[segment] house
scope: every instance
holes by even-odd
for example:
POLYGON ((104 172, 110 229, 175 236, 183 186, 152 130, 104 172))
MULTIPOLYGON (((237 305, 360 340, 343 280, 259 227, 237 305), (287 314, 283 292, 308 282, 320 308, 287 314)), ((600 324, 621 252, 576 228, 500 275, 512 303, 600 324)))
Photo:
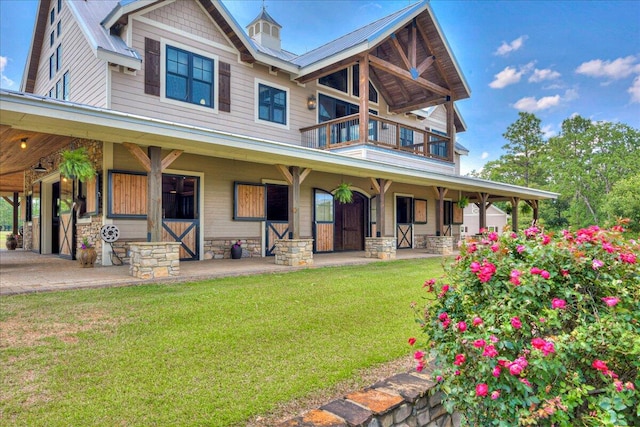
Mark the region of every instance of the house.
MULTIPOLYGON (((460 234, 461 238, 468 236, 473 236, 480 233, 480 216, 479 207, 475 204, 468 204, 463 211, 463 223, 460 227, 460 234)), ((486 218, 485 227, 487 231, 496 232, 501 235, 508 223, 508 214, 493 204, 486 209, 486 218)))
POLYGON ((496 200, 531 203, 537 216, 538 201, 557 197, 554 193, 460 176, 460 157, 468 151, 456 142, 456 135, 467 128, 454 103, 471 95, 469 88, 427 1, 416 3, 299 56, 281 48, 282 26, 264 9, 243 29, 221 2, 214 0, 40 0, 33 38, 20 92, 0 91, 2 145, 0 149, 1 191, 19 194, 24 202, 25 247, 36 252, 72 258, 83 237, 98 246, 98 263, 111 264, 114 252, 126 260, 144 242, 167 242, 178 248, 181 261, 228 257, 232 243, 241 239, 246 256, 276 256, 276 262, 290 265, 311 264, 314 253, 356 250, 372 257, 393 258, 397 249, 420 248, 439 253, 449 253, 463 215, 455 202, 463 196, 480 205, 480 221, 485 220, 485 208, 496 200), (61 177, 57 169, 61 150, 85 147, 98 173, 95 180, 84 183, 61 177), (354 191, 352 203, 336 203, 332 193, 344 182, 354 191), (106 226, 117 240, 108 246, 99 239, 106 226))

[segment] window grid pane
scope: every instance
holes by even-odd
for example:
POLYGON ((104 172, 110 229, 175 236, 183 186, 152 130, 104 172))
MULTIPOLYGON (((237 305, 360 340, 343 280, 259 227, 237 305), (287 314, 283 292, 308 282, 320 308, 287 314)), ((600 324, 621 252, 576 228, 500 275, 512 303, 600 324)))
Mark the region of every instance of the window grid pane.
POLYGON ((166 63, 167 67, 166 82, 166 97, 209 107, 213 107, 214 82, 214 78, 213 74, 214 70, 213 60, 188 52, 168 46, 166 47, 167 56, 166 63))
POLYGON ((258 111, 258 119, 286 125, 286 113, 287 109, 286 102, 286 91, 261 84, 259 84, 258 93, 259 100, 258 111))

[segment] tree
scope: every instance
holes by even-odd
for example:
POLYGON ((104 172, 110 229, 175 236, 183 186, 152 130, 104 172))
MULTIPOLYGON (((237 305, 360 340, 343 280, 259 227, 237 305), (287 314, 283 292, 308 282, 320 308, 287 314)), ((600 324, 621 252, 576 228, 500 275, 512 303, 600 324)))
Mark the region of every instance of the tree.
POLYGON ((615 183, 635 173, 640 169, 640 132, 624 124, 605 122, 592 122, 580 116, 575 116, 563 121, 561 134, 548 140, 547 159, 551 188, 562 194, 561 198, 568 203, 569 207, 565 214, 570 224, 577 226, 584 226, 601 222, 604 216, 603 205, 615 183))
POLYGON ((534 185, 543 185, 545 182, 541 159, 543 158, 545 144, 540 126, 541 122, 533 113, 520 112, 518 120, 509 126, 502 136, 510 142, 502 146, 506 153, 501 158, 502 160, 496 165, 498 169, 502 169, 504 173, 512 178, 509 182, 527 187, 534 185))
POLYGON ((617 218, 626 218, 630 219, 628 229, 635 232, 640 232, 640 173, 617 182, 607 196, 603 209, 608 216, 608 220, 614 224, 617 218))

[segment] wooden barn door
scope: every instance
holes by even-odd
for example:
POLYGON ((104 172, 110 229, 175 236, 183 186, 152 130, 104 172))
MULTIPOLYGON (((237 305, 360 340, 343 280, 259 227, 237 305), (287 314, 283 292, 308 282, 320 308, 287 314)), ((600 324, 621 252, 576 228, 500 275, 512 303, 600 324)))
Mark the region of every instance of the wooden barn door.
POLYGON ((402 249, 413 248, 413 198, 405 196, 396 196, 396 232, 397 248, 402 249))
POLYGON ((270 184, 265 184, 266 204, 266 244, 265 255, 270 256, 275 255, 275 241, 281 239, 287 239, 289 231, 288 224, 288 213, 289 209, 288 198, 288 186, 284 185, 270 184))
POLYGON ((199 177, 163 174, 162 180, 163 192, 162 202, 163 216, 163 241, 181 243, 179 254, 181 260, 199 260, 199 232, 200 228, 199 217, 199 191, 200 181, 199 177))
MULTIPOLYGON (((63 180, 59 183, 59 197, 55 198, 57 190, 54 190, 52 221, 53 223, 57 222, 57 226, 52 226, 52 232, 56 234, 57 239, 53 236, 52 242, 58 241, 57 252, 60 257, 72 259, 74 255, 75 246, 74 219, 73 209, 74 205, 73 194, 74 196, 74 181, 69 179, 63 180)), ((55 252, 56 248, 52 247, 52 251, 55 252)), ((53 187, 58 187, 57 182, 53 187)))
POLYGON ((347 204, 335 203, 335 242, 334 249, 338 251, 341 250, 364 250, 365 224, 365 198, 360 193, 354 192, 352 202, 347 204))
POLYGON ((314 252, 334 252, 334 199, 332 194, 319 189, 314 189, 314 252))

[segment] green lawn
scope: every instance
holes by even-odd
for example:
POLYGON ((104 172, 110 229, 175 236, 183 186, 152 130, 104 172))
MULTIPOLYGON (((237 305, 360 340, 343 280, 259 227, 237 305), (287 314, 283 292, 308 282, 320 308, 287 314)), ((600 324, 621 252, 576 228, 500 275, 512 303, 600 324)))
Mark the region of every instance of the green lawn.
POLYGON ((442 259, 430 259, 374 263, 369 265, 304 270, 290 273, 219 279, 194 283, 113 288, 13 296, 0 298, 0 384, 0 425, 59 426, 120 425, 125 426, 180 425, 236 426, 245 424, 249 417, 269 412, 279 403, 306 396, 357 374, 357 370, 408 355, 407 338, 417 333, 410 302, 423 302, 423 280, 440 275, 442 259))

